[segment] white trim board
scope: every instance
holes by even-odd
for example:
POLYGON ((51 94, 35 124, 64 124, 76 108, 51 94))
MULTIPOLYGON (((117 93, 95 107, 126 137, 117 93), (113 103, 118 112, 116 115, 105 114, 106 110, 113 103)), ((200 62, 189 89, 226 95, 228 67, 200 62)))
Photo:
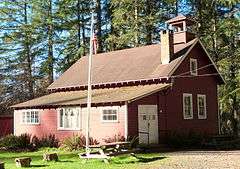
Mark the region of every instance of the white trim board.
POLYGON ((126 142, 128 138, 128 102, 125 102, 125 113, 124 111, 125 115, 125 119, 123 120, 125 120, 124 131, 124 135, 126 142))

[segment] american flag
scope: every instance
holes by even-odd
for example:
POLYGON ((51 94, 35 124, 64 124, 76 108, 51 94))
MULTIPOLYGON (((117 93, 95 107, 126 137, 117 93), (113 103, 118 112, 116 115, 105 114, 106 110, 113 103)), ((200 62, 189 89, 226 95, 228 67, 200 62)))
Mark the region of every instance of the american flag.
POLYGON ((92 44, 93 42, 93 54, 97 54, 98 44, 97 35, 95 31, 93 33, 92 44))

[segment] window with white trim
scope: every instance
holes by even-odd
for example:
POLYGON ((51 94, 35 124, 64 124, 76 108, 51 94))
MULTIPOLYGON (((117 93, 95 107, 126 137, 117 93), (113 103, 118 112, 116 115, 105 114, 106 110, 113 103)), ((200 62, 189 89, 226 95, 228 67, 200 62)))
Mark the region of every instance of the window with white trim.
POLYGON ((183 96, 183 115, 184 119, 193 119, 193 105, 192 98, 192 94, 184 93, 183 96))
POLYGON ((76 108, 72 107, 73 108, 63 108, 59 109, 58 114, 59 114, 58 117, 59 118, 58 123, 59 123, 58 126, 59 129, 68 130, 79 130, 80 128, 80 108, 76 108))
POLYGON ((207 118, 206 103, 206 95, 204 95, 198 94, 197 97, 198 111, 198 118, 201 119, 205 119, 207 118))
POLYGON ((25 124, 39 124, 40 122, 39 115, 39 111, 35 110, 26 110, 28 111, 23 111, 22 114, 22 123, 25 124))
POLYGON ((197 74, 197 59, 194 59, 190 58, 190 74, 196 76, 197 74))
POLYGON ((102 111, 102 121, 105 122, 118 122, 118 109, 116 108, 111 107, 107 108, 103 108, 102 111))

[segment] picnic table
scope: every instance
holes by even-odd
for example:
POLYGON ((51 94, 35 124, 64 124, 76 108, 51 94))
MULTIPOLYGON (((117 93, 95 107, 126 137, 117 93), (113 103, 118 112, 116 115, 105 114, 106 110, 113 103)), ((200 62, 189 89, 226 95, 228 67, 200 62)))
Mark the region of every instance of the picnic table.
POLYGON ((112 156, 126 153, 128 150, 130 142, 111 142, 113 143, 109 143, 94 145, 90 145, 89 148, 89 152, 81 154, 79 154, 80 158, 87 159, 103 159, 105 163, 108 163, 110 158, 110 156, 112 156), (93 151, 94 150, 96 151, 93 151))

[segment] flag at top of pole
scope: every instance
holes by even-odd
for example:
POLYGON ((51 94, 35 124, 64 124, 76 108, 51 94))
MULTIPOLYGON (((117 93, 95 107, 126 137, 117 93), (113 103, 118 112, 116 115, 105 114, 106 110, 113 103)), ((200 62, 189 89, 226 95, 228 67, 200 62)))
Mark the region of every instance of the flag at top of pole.
POLYGON ((89 52, 88 63, 88 81, 87 104, 87 113, 86 130, 86 154, 89 154, 90 152, 89 146, 89 142, 90 128, 89 130, 90 122, 91 105, 92 89, 91 83, 92 77, 92 72, 91 74, 92 64, 93 47, 94 37, 93 38, 94 34, 94 16, 92 12, 91 21, 91 27, 90 44, 89 52))

